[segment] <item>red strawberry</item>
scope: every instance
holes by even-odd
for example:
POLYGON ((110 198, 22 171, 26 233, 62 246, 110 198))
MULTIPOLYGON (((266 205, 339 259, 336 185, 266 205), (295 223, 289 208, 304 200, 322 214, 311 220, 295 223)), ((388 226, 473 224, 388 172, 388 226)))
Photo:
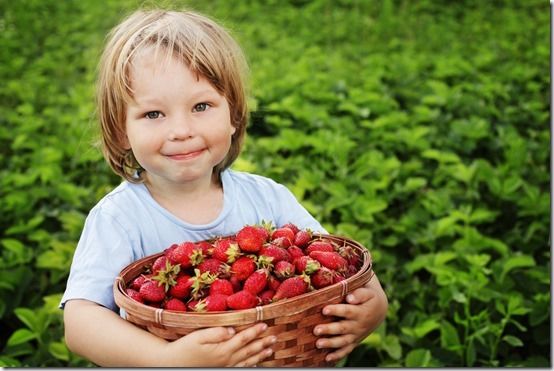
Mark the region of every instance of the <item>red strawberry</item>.
POLYGON ((339 272, 343 272, 347 270, 347 265, 348 265, 347 261, 336 252, 318 251, 313 251, 308 255, 312 258, 318 261, 322 265, 328 268, 339 272))
POLYGON ((196 310, 197 304, 198 306, 201 301, 202 300, 192 300, 188 302, 187 305, 188 310, 193 311, 198 311, 196 310))
POLYGON ((305 274, 309 275, 313 273, 318 270, 321 266, 321 264, 316 260, 308 256, 303 256, 294 260, 293 264, 295 265, 296 273, 299 274, 305 274))
POLYGON ((163 254, 167 256, 169 253, 170 252, 175 249, 178 245, 179 244, 172 244, 172 245, 165 249, 164 248, 163 254))
POLYGON ((261 292, 267 286, 269 272, 265 269, 259 269, 254 272, 245 280, 243 285, 243 289, 248 291, 255 295, 261 292))
POLYGON ((227 299, 229 295, 219 294, 211 294, 205 298, 206 309, 208 312, 219 311, 223 311, 227 310, 227 299))
POLYGON ((212 257, 221 261, 225 263, 233 263, 240 254, 240 249, 237 243, 229 239, 222 239, 216 241, 213 248, 212 253, 212 257))
POLYGON ((295 237, 293 241, 293 244, 301 248, 303 248, 308 245, 312 238, 312 234, 310 230, 299 230, 295 235, 295 237))
POLYGON ((140 288, 139 292, 142 297, 145 301, 154 302, 161 302, 165 297, 165 290, 162 284, 152 280, 146 280, 140 288))
POLYGON ((270 244, 263 246, 259 253, 258 261, 267 261, 274 265, 278 262, 283 260, 287 261, 291 261, 291 256, 285 248, 277 246, 273 244, 270 244), (262 257, 268 257, 273 259, 269 260, 262 257))
POLYGON ((234 293, 234 289, 232 284, 229 280, 220 278, 217 278, 210 286, 209 293, 210 295, 219 294, 230 295, 234 293))
POLYGON ((332 244, 328 242, 320 240, 317 240, 309 244, 305 251, 306 255, 308 255, 313 251, 321 251, 334 252, 335 250, 332 244))
POLYGON ((180 300, 176 298, 172 298, 163 304, 164 309, 174 311, 186 312, 187 308, 186 304, 180 300))
POLYGON ((311 277, 311 283, 314 288, 319 289, 330 285, 334 283, 334 277, 337 273, 325 267, 322 267, 314 273, 311 277))
POLYGON ((293 261, 297 258, 305 255, 302 249, 299 247, 295 245, 293 245, 288 248, 287 247, 287 252, 288 252, 291 259, 291 261, 293 261))
POLYGON ((236 276, 232 275, 229 279, 229 280, 231 283, 233 288, 233 292, 237 292, 241 290, 242 290, 242 281, 237 278, 236 276))
POLYGON ((157 263, 157 267, 151 279, 156 281, 164 285, 166 291, 171 287, 175 285, 176 283, 175 279, 178 275, 180 271, 181 266, 178 264, 172 264, 169 259, 164 256, 160 256, 162 257, 156 259, 155 264, 157 263))
POLYGON ((294 234, 296 235, 300 230, 295 224, 289 222, 281 227, 283 228, 287 228, 291 229, 294 234))
POLYGON ((271 303, 273 298, 275 294, 275 291, 271 289, 267 289, 260 293, 258 297, 259 297, 261 304, 264 305, 271 303))
POLYGON ((209 272, 205 272, 201 273, 199 269, 197 268, 194 270, 195 276, 191 278, 192 284, 192 288, 190 296, 193 300, 197 300, 205 296, 205 292, 209 286, 217 279, 217 276, 209 272))
POLYGON ((131 288, 139 292, 140 288, 145 281, 146 280, 152 276, 150 275, 145 275, 141 274, 141 275, 137 277, 131 282, 130 287, 131 288))
POLYGON ((175 264, 180 264, 182 269, 191 268, 189 267, 195 266, 202 262, 204 258, 203 250, 195 244, 191 242, 183 242, 176 247, 167 254, 168 258, 175 264))
POLYGON ((247 309, 255 307, 258 303, 257 297, 250 292, 246 290, 242 290, 227 297, 227 306, 232 309, 238 310, 243 309, 247 309))
POLYGON ((176 284, 169 289, 169 295, 175 298, 183 299, 187 297, 190 293, 193 281, 189 275, 183 274, 176 277, 176 284))
POLYGON ((166 268, 166 263, 168 262, 168 258, 164 255, 162 255, 155 259, 154 263, 152 265, 152 273, 155 274, 159 271, 166 268))
POLYGON ((236 235, 236 240, 241 250, 247 252, 252 252, 254 253, 258 252, 266 241, 264 234, 259 229, 259 227, 253 226, 244 226, 236 235))
POLYGON ((291 277, 295 272, 295 266, 291 263, 287 261, 282 260, 277 263, 274 268, 274 273, 278 278, 282 280, 291 277))
POLYGON ((294 276, 283 281, 277 290, 273 298, 273 302, 281 299, 294 297, 302 294, 307 292, 309 287, 309 283, 307 281, 307 276, 294 276))
POLYGON ((288 247, 292 245, 295 237, 295 233, 289 228, 285 227, 281 227, 273 231, 271 235, 271 241, 283 247, 288 247))
POLYGON ((218 277, 225 277, 229 275, 230 266, 217 259, 212 258, 208 258, 198 265, 198 268, 201 274, 202 273, 208 272, 218 277))
POLYGON ((253 257, 249 256, 242 256, 237 259, 231 266, 231 277, 236 277, 239 281, 243 281, 251 275, 256 269, 256 263, 253 257))
POLYGON ((347 260, 349 265, 359 266, 360 258, 352 246, 348 245, 344 245, 339 247, 337 252, 344 258, 347 260))
POLYGON ((270 274, 268 278, 268 287, 273 290, 276 291, 279 286, 280 286, 281 282, 280 280, 276 278, 273 274, 270 274))
POLYGON ((126 291, 127 295, 132 299, 138 302, 143 303, 144 301, 142 297, 139 292, 131 288, 127 288, 126 291))
POLYGON ((200 248, 201 249, 204 256, 205 257, 210 256, 214 247, 210 242, 206 241, 198 241, 200 242, 196 242, 196 246, 200 248))

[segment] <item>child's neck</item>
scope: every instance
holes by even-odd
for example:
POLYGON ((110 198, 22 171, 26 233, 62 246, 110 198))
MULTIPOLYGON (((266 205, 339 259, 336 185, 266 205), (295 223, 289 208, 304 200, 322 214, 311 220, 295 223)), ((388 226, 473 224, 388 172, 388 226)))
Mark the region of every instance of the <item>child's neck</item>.
POLYGON ((209 179, 189 184, 182 184, 177 186, 169 185, 154 185, 146 180, 145 184, 153 198, 164 208, 180 219, 191 224, 208 224, 218 217, 223 208, 223 189, 221 184, 213 179, 209 179))

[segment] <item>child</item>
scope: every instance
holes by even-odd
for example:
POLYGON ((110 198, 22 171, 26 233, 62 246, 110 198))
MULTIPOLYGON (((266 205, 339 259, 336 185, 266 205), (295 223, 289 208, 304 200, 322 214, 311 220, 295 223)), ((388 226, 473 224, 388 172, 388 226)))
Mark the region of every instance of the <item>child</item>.
MULTIPOLYGON (((260 337, 267 325, 259 323, 237 333, 231 328, 220 327, 198 330, 171 343, 131 324, 120 317, 113 298, 112 287, 115 278, 123 267, 142 257, 159 252, 176 242, 202 240, 236 233, 242 226, 270 219, 277 227, 289 222, 324 233, 324 229, 297 201, 287 188, 267 178, 228 169, 239 154, 247 120, 247 109, 242 74, 246 66, 241 50, 224 29, 209 19, 196 13, 154 10, 135 12, 112 31, 101 60, 98 84, 98 101, 104 154, 112 169, 126 180, 94 206, 88 216, 76 250, 61 306, 64 310, 65 335, 68 348, 97 364, 105 366, 253 366, 271 354, 275 336, 260 337)), ((316 341, 319 348, 333 348, 327 360, 337 360, 347 355, 361 340, 384 320, 388 303, 376 276, 368 284, 347 296, 347 304, 329 305, 323 309, 325 315, 343 317, 339 322, 315 326, 314 334, 326 336, 316 341)))

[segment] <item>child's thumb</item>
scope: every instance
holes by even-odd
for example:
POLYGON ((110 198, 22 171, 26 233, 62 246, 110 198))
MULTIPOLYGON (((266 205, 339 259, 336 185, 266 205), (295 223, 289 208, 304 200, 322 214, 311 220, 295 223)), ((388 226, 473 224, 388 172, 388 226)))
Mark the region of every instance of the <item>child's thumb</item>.
POLYGON ((195 331, 195 335, 198 336, 199 343, 216 343, 228 340, 235 334, 235 330, 231 327, 214 327, 195 331))

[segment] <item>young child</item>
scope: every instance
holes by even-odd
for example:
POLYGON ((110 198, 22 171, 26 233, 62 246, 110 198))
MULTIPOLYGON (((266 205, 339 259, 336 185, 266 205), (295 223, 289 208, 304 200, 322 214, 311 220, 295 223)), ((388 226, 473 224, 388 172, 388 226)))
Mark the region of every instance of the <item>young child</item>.
MULTIPOLYGON (((259 323, 237 333, 234 329, 220 327, 198 330, 171 343, 137 327, 120 317, 112 293, 113 281, 122 268, 139 258, 159 252, 176 242, 202 240, 236 233, 242 226, 268 220, 278 227, 291 221, 299 227, 325 233, 324 229, 299 203, 287 188, 265 177, 229 170, 230 166, 239 154, 248 116, 243 80, 246 65, 240 48, 223 28, 204 16, 192 12, 154 11, 136 11, 112 31, 101 59, 98 84, 98 101, 104 154, 112 169, 125 180, 94 207, 88 216, 76 250, 61 306, 64 310, 65 338, 70 350, 101 366, 253 366, 271 354, 275 336, 262 336, 267 325, 259 323)), ((315 346, 333 349, 327 359, 336 361, 351 352, 357 344, 383 321, 388 307, 387 299, 376 276, 368 284, 347 296, 347 304, 328 305, 322 310, 325 315, 341 317, 340 321, 316 326, 314 332, 319 338, 315 346)))

